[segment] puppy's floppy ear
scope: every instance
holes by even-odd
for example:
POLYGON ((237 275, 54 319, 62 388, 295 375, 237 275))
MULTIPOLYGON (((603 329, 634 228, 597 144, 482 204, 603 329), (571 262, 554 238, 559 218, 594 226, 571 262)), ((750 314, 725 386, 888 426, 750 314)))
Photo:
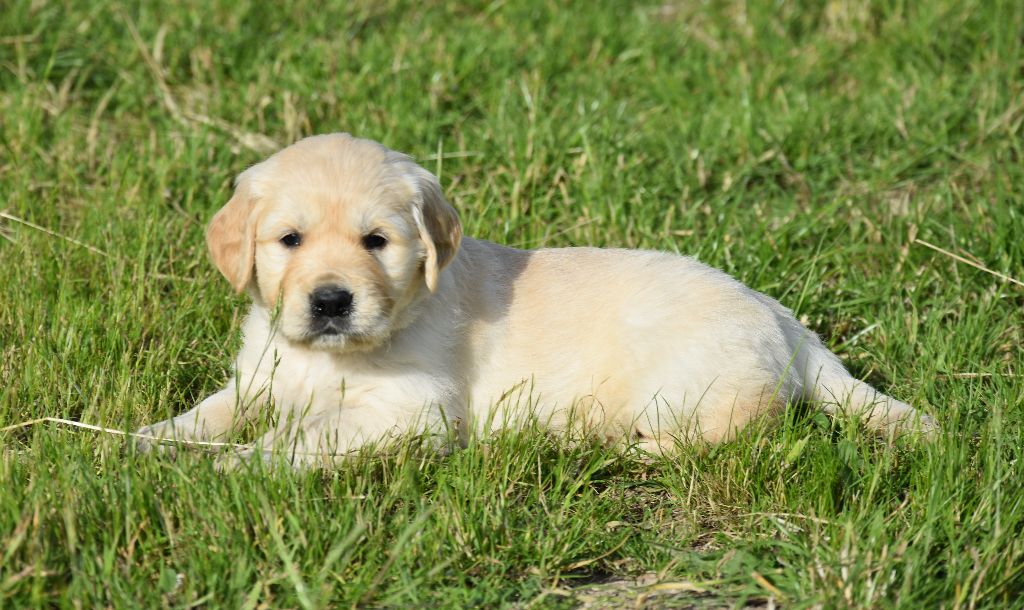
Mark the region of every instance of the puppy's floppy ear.
POLYGON ((436 291, 441 271, 454 259, 462 238, 462 227, 455 209, 445 200, 437 178, 429 172, 416 166, 417 195, 414 201, 413 214, 421 238, 426 247, 425 278, 428 289, 432 292, 436 291))
POLYGON ((255 243, 255 201, 244 172, 237 180, 235 191, 230 201, 218 211, 209 224, 206 235, 207 244, 215 265, 239 293, 243 291, 253 278, 255 243))

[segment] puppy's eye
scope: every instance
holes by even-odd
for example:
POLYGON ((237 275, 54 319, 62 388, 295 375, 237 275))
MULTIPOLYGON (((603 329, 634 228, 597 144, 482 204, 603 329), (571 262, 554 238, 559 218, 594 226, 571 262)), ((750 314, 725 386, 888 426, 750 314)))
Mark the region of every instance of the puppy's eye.
POLYGON ((368 250, 378 250, 384 248, 388 242, 386 237, 377 233, 373 233, 362 237, 362 245, 368 250))
POLYGON ((301 235, 293 232, 285 235, 279 240, 285 247, 290 248, 294 248, 300 245, 301 241, 301 235))

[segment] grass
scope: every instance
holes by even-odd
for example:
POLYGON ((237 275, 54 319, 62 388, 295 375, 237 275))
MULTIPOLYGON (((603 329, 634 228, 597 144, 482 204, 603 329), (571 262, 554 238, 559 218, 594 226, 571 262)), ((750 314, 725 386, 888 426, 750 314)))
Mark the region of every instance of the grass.
POLYGON ((0 427, 51 415, 127 430, 181 411, 217 388, 230 368, 243 304, 207 261, 201 227, 229 195, 231 178, 274 147, 310 133, 347 130, 411 153, 437 174, 472 235, 522 247, 584 245, 654 248, 696 255, 784 302, 829 342, 856 374, 935 415, 944 431, 930 444, 879 439, 848 423, 793 409, 780 424, 758 428, 723 446, 653 461, 531 431, 480 439, 447 457, 433 457, 411 445, 394 455, 364 456, 332 472, 293 472, 278 467, 221 476, 208 456, 190 453, 170 460, 135 454, 120 437, 44 425, 0 433, 0 606, 13 607, 622 607, 654 607, 995 608, 1024 607, 1024 355, 1024 289, 918 244, 918 238, 1024 280, 1024 48, 1024 4, 1009 1, 628 3, 478 2, 101 3, 12 0, 0 26, 0 427))

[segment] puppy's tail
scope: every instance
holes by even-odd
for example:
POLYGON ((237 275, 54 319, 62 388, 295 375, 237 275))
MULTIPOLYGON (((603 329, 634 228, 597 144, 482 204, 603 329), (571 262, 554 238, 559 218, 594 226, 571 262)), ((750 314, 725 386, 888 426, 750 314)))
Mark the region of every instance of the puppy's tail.
POLYGON ((938 430, 938 425, 931 417, 853 377, 834 354, 814 338, 806 355, 803 378, 805 398, 816 401, 826 413, 854 416, 871 428, 883 433, 915 433, 932 437, 938 430))

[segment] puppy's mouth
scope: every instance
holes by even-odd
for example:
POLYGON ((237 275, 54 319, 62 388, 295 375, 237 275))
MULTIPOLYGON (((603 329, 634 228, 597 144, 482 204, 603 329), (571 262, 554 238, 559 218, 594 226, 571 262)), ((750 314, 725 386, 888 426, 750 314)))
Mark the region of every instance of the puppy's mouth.
POLYGON ((380 337, 353 329, 350 323, 321 323, 314 320, 304 335, 303 341, 312 348, 330 351, 357 351, 374 348, 382 341, 380 337))
POLYGON ((349 318, 333 318, 315 317, 310 321, 308 335, 313 339, 320 337, 331 337, 346 334, 351 331, 351 323, 349 318))
POLYGON ((379 344, 382 339, 376 325, 368 324, 366 320, 354 313, 341 317, 309 316, 303 330, 301 340, 314 348, 332 351, 347 351, 369 349, 379 344))
POLYGON ((364 333, 358 327, 350 316, 338 317, 326 317, 313 315, 309 317, 302 334, 302 340, 314 347, 329 349, 336 349, 360 343, 364 340, 364 333))

